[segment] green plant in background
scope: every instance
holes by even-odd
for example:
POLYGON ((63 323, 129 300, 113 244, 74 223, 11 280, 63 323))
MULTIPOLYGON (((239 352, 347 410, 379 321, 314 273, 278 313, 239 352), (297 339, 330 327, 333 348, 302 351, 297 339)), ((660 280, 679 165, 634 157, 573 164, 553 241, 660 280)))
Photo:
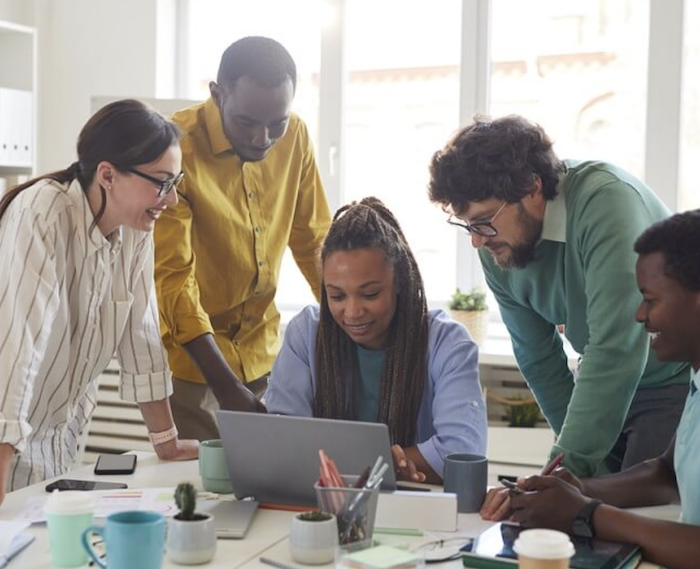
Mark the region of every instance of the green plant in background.
POLYGON ((175 502, 181 512, 176 516, 179 520, 188 521, 198 519, 194 512, 196 505, 197 492, 192 484, 188 483, 179 483, 174 494, 175 502))
POLYGON ((543 419, 538 405, 535 401, 517 399, 507 406, 507 415, 510 427, 525 427, 530 428, 535 426, 538 420, 543 419))
POLYGON ((459 288, 457 288, 451 299, 449 306, 450 310, 473 311, 484 311, 488 309, 486 302, 486 292, 474 288, 468 293, 462 293, 459 288))
POLYGON ((315 522, 326 521, 332 518, 332 515, 328 513, 319 511, 307 511, 299 514, 298 518, 303 521, 315 522))

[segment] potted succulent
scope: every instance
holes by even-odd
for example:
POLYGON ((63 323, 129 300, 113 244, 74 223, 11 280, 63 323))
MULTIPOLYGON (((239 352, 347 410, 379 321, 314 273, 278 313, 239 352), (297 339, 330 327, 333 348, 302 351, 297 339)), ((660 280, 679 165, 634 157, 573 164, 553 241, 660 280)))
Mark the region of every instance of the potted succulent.
POLYGON ((537 402, 531 399, 519 399, 510 401, 512 402, 507 407, 507 414, 510 427, 519 427, 530 428, 535 427, 537 423, 542 417, 537 402))
POLYGON ((297 562, 303 564, 326 564, 333 561, 338 543, 338 525, 334 514, 317 511, 309 511, 296 514, 292 520, 289 542, 291 557, 297 562))
POLYGON ((173 562, 185 565, 206 563, 213 558, 216 548, 216 540, 214 520, 212 515, 195 512, 197 492, 191 483, 179 483, 175 491, 175 501, 180 511, 169 522, 167 543, 168 556, 173 562))
POLYGON ((486 340, 489 316, 488 309, 486 302, 486 293, 475 288, 468 293, 462 293, 458 287, 450 300, 449 306, 452 318, 461 323, 468 329, 475 342, 480 345, 486 340))

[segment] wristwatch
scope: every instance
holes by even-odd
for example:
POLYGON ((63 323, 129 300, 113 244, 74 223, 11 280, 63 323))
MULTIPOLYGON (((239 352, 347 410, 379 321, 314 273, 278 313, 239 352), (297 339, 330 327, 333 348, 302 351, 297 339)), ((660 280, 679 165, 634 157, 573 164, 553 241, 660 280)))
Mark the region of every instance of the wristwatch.
POLYGON ((148 433, 149 438, 153 446, 157 446, 174 439, 178 437, 178 432, 175 424, 172 427, 164 431, 159 432, 155 433, 151 432, 148 433))
POLYGON ((603 503, 601 500, 590 500, 578 513, 572 524, 571 533, 577 537, 590 539, 596 536, 592 520, 595 509, 603 503))

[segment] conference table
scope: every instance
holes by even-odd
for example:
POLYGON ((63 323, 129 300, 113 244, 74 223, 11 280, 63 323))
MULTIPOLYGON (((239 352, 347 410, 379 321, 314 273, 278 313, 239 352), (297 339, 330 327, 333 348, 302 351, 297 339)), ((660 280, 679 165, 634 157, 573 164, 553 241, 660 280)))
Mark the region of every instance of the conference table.
MULTIPOLYGON (((261 556, 301 569, 301 565, 294 562, 289 555, 288 537, 293 512, 268 509, 259 509, 244 539, 218 539, 216 555, 211 562, 201 566, 214 569, 251 569, 268 566, 260 562, 261 556)), ((92 465, 79 468, 62 477, 89 480, 96 479, 127 483, 130 489, 140 489, 174 487, 181 482, 190 481, 201 491, 197 461, 177 462, 160 461, 153 452, 134 452, 139 456, 134 474, 121 476, 94 476, 92 465)), ((9 563, 9 569, 35 569, 52 567, 46 524, 33 524, 23 533, 32 533, 36 540, 9 563)), ((23 512, 30 501, 37 496, 46 495, 45 487, 52 479, 9 493, 0 509, 0 520, 7 521, 13 520, 23 512)), ((423 536, 391 535, 374 535, 380 542, 403 547, 418 547, 423 543, 448 536, 443 532, 436 534, 425 532, 423 536)), ((493 523, 482 521, 477 514, 459 514, 457 536, 473 537, 490 527, 493 523)), ((664 519, 677 520, 679 513, 677 505, 637 509, 642 514, 664 519)), ((462 567, 461 562, 457 560, 442 563, 435 566, 441 569, 458 569, 462 567)), ((166 553, 163 568, 183 567, 171 562, 166 553)), ((645 563, 640 566, 646 569, 654 569, 655 565, 645 563)), ((322 569, 331 568, 331 564, 325 566, 313 566, 322 569)))

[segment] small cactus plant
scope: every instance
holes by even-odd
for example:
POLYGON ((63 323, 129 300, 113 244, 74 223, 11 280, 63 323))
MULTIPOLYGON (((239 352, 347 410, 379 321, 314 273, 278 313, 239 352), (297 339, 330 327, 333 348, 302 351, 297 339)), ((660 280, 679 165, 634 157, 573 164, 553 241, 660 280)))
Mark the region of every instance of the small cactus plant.
POLYGON ((188 483, 180 483, 176 488, 174 495, 175 501, 180 511, 176 518, 184 521, 188 521, 198 519, 194 512, 196 505, 197 492, 192 484, 188 483))

